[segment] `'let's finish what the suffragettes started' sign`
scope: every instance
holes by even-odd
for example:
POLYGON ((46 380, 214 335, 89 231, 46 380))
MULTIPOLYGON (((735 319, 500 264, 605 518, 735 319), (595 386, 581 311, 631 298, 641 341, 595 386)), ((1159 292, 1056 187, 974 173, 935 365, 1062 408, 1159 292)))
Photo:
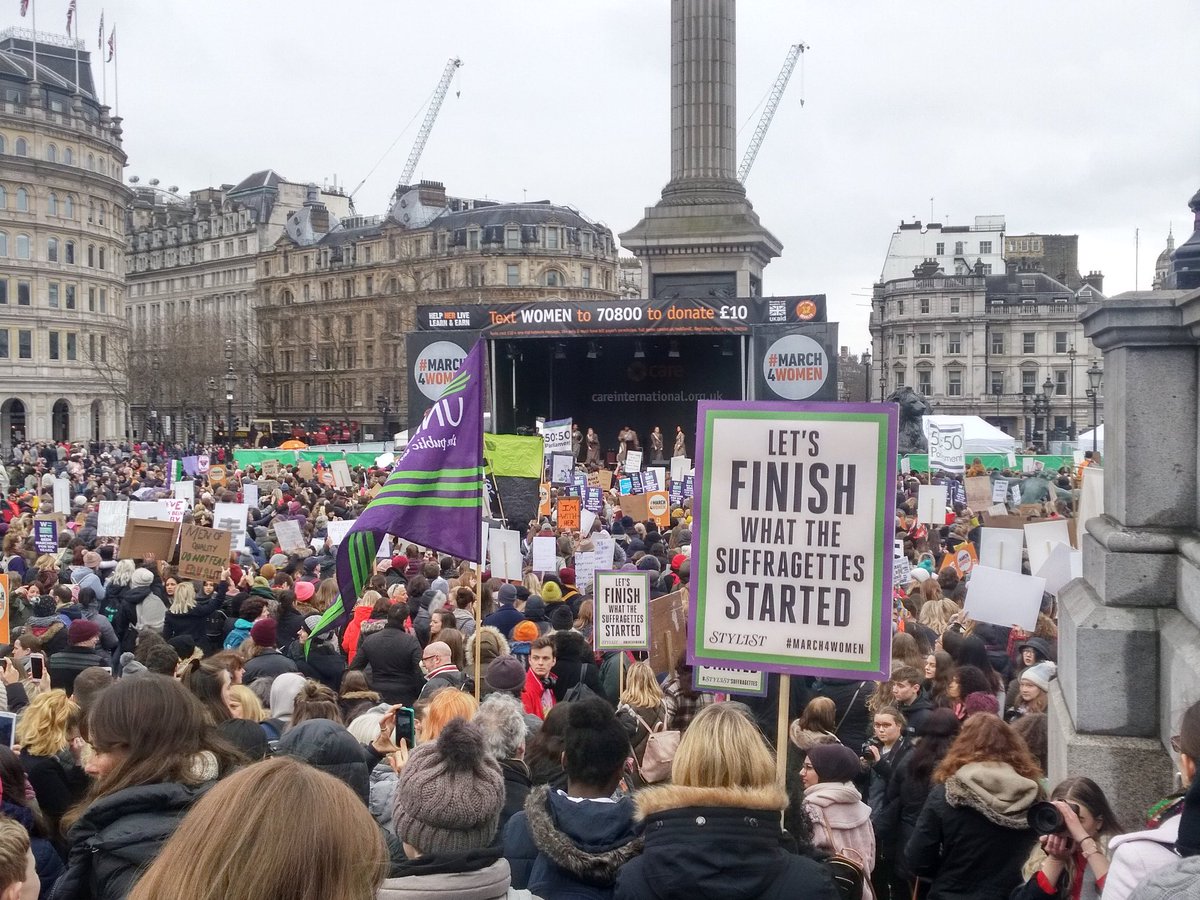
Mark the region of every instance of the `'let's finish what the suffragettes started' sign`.
POLYGON ((774 403, 705 403, 699 405, 697 487, 698 535, 694 542, 688 659, 691 663, 846 678, 887 678, 890 665, 890 623, 897 408, 892 404, 774 403))

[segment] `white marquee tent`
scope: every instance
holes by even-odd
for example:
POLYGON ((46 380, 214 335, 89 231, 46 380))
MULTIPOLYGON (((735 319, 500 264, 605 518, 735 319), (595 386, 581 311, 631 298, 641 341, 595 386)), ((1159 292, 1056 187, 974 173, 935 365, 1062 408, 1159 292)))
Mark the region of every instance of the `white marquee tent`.
POLYGON ((1001 453, 1016 450, 1018 445, 1016 439, 977 416, 943 415, 928 415, 923 417, 922 426, 924 434, 928 440, 931 422, 943 428, 958 425, 964 426, 964 453, 969 463, 972 454, 1001 453))
POLYGON ((1096 449, 1103 452, 1104 446, 1104 424, 1101 424, 1093 430, 1080 434, 1076 442, 1077 448, 1081 450, 1089 450, 1093 449, 1093 434, 1095 438, 1096 449))

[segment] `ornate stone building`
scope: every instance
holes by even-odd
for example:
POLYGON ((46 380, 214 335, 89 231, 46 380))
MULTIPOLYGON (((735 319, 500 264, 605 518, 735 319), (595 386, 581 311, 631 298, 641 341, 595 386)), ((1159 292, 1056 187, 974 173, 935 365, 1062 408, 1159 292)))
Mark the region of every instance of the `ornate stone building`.
POLYGON ((0 446, 22 439, 88 440, 118 438, 125 434, 128 390, 122 363, 126 345, 122 254, 125 244, 123 211, 130 195, 120 179, 126 161, 121 124, 95 96, 88 53, 62 38, 38 33, 35 67, 31 32, 11 28, 0 36, 0 446))
POLYGON ((618 297, 616 249, 611 231, 570 208, 544 202, 504 203, 448 197, 440 182, 400 188, 387 216, 338 218, 312 190, 304 207, 287 218, 286 233, 258 259, 259 339, 264 354, 262 415, 315 428, 318 423, 347 420, 359 423, 367 434, 380 434, 407 418, 405 335, 413 328, 418 304, 527 301, 552 298, 598 300, 618 297))
POLYGON ((133 350, 128 357, 134 434, 180 439, 221 435, 230 412, 243 428, 265 406, 260 379, 264 355, 258 340, 258 254, 272 250, 290 216, 302 207, 311 189, 337 216, 348 213, 348 199, 340 193, 290 181, 269 168, 252 174, 236 183, 179 194, 177 188, 161 189, 157 180, 136 184, 128 215, 129 248, 124 262, 129 295, 126 312, 133 350))

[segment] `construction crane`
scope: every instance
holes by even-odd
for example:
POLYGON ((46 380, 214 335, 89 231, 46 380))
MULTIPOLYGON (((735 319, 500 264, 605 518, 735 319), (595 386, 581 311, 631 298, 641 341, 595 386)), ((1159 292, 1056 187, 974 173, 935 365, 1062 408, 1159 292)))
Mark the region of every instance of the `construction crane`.
POLYGON ((447 63, 431 100, 424 119, 400 178, 399 187, 407 186, 413 177, 427 141, 436 120, 452 79, 462 62, 460 58, 451 58, 447 63))
MULTIPOLYGON (((788 54, 771 90, 761 117, 740 164, 737 175, 739 182, 745 182, 763 142, 799 58, 810 47, 803 43, 797 43, 789 48, 788 54)), ((803 96, 800 101, 802 107, 804 103, 803 96)))

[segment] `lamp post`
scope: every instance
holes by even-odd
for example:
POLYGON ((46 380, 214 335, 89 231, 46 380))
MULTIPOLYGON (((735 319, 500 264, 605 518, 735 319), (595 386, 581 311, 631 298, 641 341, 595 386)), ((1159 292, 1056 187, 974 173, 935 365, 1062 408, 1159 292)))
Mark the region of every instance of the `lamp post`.
POLYGON ((1048 374, 1046 379, 1042 386, 1042 396, 1044 404, 1044 428, 1045 444, 1044 451, 1049 453, 1049 448, 1051 437, 1051 399, 1054 388, 1054 383, 1048 374))
POLYGON ((1074 388, 1075 363, 1077 352, 1073 344, 1069 347, 1068 354, 1070 362, 1069 403, 1070 404, 1068 421, 1070 432, 1070 438, 1074 440, 1076 432, 1076 426, 1074 418, 1075 397, 1074 388))
POLYGON ((871 363, 872 359, 871 353, 868 348, 862 354, 860 358, 862 367, 864 388, 864 401, 869 402, 870 398, 871 363))
POLYGON ((1022 425, 1023 439, 1026 446, 1032 445, 1029 420, 1031 405, 1031 396, 1023 391, 1021 395, 1022 417, 1022 425))
POLYGON ((215 377, 209 377, 207 381, 207 391, 210 403, 209 412, 209 434, 208 439, 211 443, 215 436, 215 403, 217 388, 215 377))
POLYGON ((379 410, 382 422, 383 440, 388 441, 389 424, 390 402, 389 398, 381 394, 376 397, 376 404, 379 410))
POLYGON ((1089 386, 1086 391, 1086 395, 1092 401, 1092 413, 1093 453, 1098 449, 1098 399, 1102 385, 1102 379, 1103 373, 1097 362, 1093 361, 1091 367, 1086 371, 1089 386))

